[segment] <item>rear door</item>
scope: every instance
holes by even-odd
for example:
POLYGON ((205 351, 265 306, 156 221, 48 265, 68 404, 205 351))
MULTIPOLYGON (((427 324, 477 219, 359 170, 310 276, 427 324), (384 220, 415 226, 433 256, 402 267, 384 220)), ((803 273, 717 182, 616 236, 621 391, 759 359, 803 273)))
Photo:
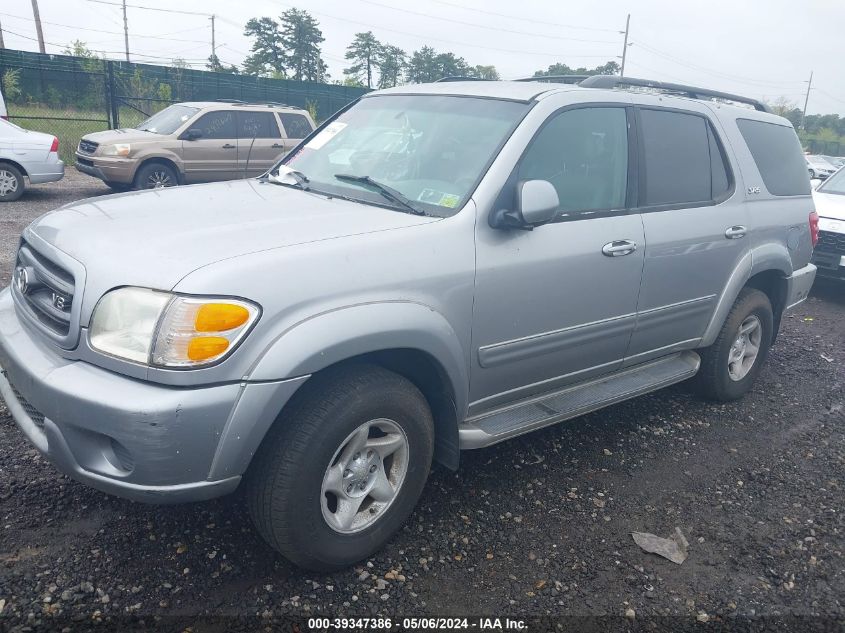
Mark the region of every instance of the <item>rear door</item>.
POLYGON ((303 114, 287 112, 280 112, 279 114, 285 135, 285 150, 289 151, 312 132, 313 128, 309 118, 303 114))
POLYGON ((642 285, 637 308, 637 321, 626 358, 626 366, 679 349, 695 347, 706 328, 720 294, 749 246, 747 212, 742 194, 737 194, 734 175, 720 128, 703 105, 690 104, 692 111, 646 106, 637 108, 639 211, 643 220, 646 243, 642 285))
POLYGON ((190 141, 182 134, 182 150, 186 182, 191 183, 233 179, 237 177, 237 168, 238 158, 237 154, 238 142, 236 126, 236 111, 220 110, 203 114, 189 126, 189 130, 198 130, 199 137, 190 141))
POLYGON ((252 177, 260 175, 272 167, 284 153, 285 147, 278 121, 274 112, 270 110, 239 110, 237 114, 238 146, 237 156, 238 160, 238 178, 252 177))

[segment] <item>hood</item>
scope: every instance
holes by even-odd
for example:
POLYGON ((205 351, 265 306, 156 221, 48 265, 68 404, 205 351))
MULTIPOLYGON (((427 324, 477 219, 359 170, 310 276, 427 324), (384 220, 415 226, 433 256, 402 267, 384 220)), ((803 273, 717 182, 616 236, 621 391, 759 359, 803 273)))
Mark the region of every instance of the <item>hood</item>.
POLYGON ((95 142, 101 145, 106 145, 116 143, 126 143, 146 141, 154 141, 168 138, 169 135, 163 135, 131 128, 122 128, 124 129, 109 130, 87 134, 82 139, 95 142))
MULTIPOLYGON (((813 190, 812 194, 816 211, 821 218, 825 218, 845 221, 845 195, 829 193, 822 191, 813 190)), ((845 226, 843 226, 841 232, 845 232, 845 226)))
POLYGON ((28 230, 80 262, 86 269, 87 284, 95 291, 103 291, 118 285, 138 285, 170 290, 183 277, 197 268, 226 259, 260 251, 418 225, 439 220, 431 217, 416 216, 393 210, 310 193, 284 186, 251 179, 111 195, 89 199, 67 205, 36 220, 28 230))

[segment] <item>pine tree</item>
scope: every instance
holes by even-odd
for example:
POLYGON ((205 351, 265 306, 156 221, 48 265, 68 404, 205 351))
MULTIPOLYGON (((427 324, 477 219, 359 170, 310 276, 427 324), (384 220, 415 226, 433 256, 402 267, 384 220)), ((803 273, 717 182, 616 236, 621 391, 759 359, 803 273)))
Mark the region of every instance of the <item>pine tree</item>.
POLYGON ((354 40, 347 48, 345 58, 353 62, 351 66, 345 69, 344 74, 356 79, 365 84, 367 88, 373 88, 374 77, 382 50, 382 46, 371 31, 363 33, 357 33, 354 40))

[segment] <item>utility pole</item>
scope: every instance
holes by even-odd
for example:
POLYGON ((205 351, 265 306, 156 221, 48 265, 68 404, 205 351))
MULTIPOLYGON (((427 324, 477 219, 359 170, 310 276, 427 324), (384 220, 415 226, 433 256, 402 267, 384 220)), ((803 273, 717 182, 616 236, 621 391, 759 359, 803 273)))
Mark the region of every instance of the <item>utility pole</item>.
POLYGON ((630 14, 627 14, 626 25, 624 33, 624 38, 622 60, 621 65, 620 76, 624 78, 625 71, 626 57, 628 45, 629 30, 630 22, 630 14))
POLYGON ((46 53, 42 27, 38 5, 38 0, 31 0, 34 19, 36 27, 39 50, 42 54, 46 53))
POLYGON ((213 13, 209 18, 211 22, 211 39, 212 57, 216 57, 216 53, 215 30, 215 16, 213 13))
POLYGON ((130 60, 129 47, 128 24, 127 15, 126 0, 122 0, 123 21, 124 25, 125 52, 126 61, 129 62, 130 60))
POLYGON ((800 129, 805 129, 805 120, 810 92, 812 86, 813 74, 812 70, 810 76, 808 83, 807 91, 806 91, 804 107, 802 113, 800 129))
POLYGON ((2 27, 2 23, 0 23, 0 49, 4 49, 5 47, 3 37, 2 27))

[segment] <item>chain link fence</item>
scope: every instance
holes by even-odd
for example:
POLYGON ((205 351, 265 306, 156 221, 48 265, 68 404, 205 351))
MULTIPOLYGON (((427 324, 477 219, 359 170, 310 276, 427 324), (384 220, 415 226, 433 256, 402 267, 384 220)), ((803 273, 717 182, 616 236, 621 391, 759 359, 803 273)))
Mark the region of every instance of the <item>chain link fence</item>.
POLYGON ((73 164, 76 146, 83 135, 102 130, 136 126, 151 115, 173 103, 184 101, 236 100, 254 103, 279 103, 308 109, 317 120, 323 120, 342 107, 366 93, 366 89, 337 85, 211 72, 192 69, 38 53, 0 49, 0 78, 10 120, 23 128, 46 132, 59 137, 61 158, 68 164, 73 164))

